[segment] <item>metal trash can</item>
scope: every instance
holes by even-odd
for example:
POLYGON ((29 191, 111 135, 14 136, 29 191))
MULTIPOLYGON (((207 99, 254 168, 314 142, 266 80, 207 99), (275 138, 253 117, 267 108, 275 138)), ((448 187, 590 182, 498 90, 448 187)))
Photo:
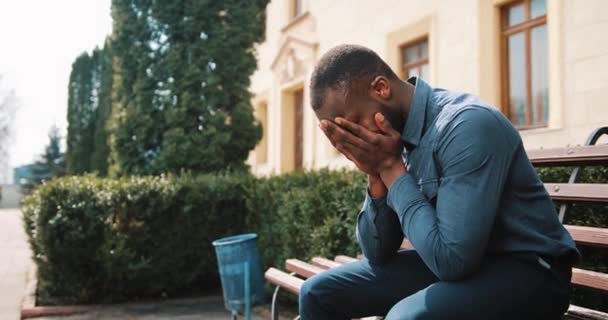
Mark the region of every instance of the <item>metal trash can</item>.
POLYGON ((223 292, 224 301, 226 309, 232 312, 233 318, 235 318, 238 312, 242 312, 248 320, 250 319, 252 306, 265 303, 265 292, 261 261, 257 245, 257 234, 253 233, 248 233, 215 240, 212 243, 215 248, 223 292))

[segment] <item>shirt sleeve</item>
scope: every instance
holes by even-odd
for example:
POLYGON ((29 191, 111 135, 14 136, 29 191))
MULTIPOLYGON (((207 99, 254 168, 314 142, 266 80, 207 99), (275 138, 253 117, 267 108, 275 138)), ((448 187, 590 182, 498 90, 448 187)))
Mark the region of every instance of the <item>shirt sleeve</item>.
POLYGON ((387 204, 386 197, 374 198, 367 192, 366 198, 363 207, 358 216, 356 230, 357 240, 365 257, 372 263, 377 264, 382 264, 392 257, 399 248, 403 240, 403 233, 402 233, 399 220, 394 212, 387 204))
POLYGON ((485 251, 501 198, 514 148, 511 137, 512 133, 498 117, 489 110, 481 109, 471 109, 460 114, 447 126, 439 137, 436 153, 442 174, 440 179, 435 208, 430 204, 411 175, 407 174, 400 177, 391 185, 388 195, 388 204, 397 213, 403 232, 412 243, 425 263, 439 279, 446 281, 462 279, 477 269, 485 251))

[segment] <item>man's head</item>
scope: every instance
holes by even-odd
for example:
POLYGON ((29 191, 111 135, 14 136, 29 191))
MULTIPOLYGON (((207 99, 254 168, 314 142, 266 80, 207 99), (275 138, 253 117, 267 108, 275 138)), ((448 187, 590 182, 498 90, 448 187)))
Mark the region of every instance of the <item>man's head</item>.
POLYGON ((333 48, 324 55, 317 64, 310 81, 311 104, 318 118, 332 121, 337 117, 343 117, 353 122, 358 123, 373 131, 377 131, 373 118, 374 113, 382 112, 396 130, 402 130, 404 123, 404 107, 396 92, 403 92, 404 83, 400 80, 386 63, 373 51, 365 47, 354 45, 341 45, 333 48))

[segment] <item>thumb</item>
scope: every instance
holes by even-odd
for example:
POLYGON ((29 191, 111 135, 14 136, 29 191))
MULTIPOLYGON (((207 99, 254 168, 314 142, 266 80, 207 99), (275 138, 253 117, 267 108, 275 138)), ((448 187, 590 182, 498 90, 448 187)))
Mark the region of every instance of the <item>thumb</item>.
POLYGON ((385 133, 390 134, 394 131, 390 123, 385 117, 382 113, 379 112, 375 114, 375 122, 379 129, 385 133))

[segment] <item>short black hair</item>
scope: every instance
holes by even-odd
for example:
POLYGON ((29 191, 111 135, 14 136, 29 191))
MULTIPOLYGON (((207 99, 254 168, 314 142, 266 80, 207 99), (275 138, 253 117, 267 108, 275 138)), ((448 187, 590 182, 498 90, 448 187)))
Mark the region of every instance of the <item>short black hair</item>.
POLYGON ((384 76, 390 79, 396 79, 398 78, 389 66, 372 50, 362 46, 349 44, 336 46, 323 55, 317 64, 311 78, 310 85, 310 92, 311 104, 314 110, 318 110, 322 107, 326 90, 330 88, 345 90, 345 95, 351 89, 359 84, 367 84, 373 80, 376 76, 384 76))

